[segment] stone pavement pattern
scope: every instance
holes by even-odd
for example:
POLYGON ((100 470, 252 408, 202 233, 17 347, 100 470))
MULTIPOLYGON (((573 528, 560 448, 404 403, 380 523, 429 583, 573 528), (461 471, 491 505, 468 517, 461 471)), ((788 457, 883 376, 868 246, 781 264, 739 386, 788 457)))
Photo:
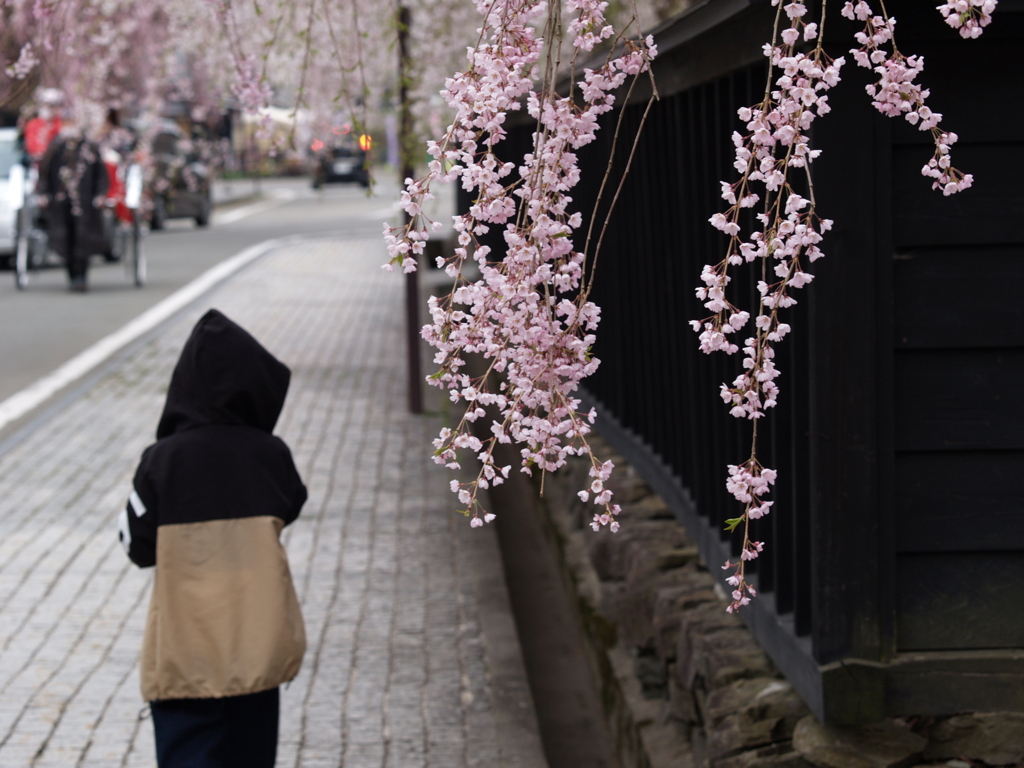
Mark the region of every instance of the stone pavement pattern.
POLYGON ((138 690, 138 659, 152 575, 130 564, 117 542, 116 522, 142 449, 151 443, 173 365, 194 322, 213 305, 240 323, 293 370, 292 385, 277 431, 290 446, 311 495, 300 517, 283 535, 305 616, 309 647, 299 676, 283 691, 279 767, 412 768, 543 764, 501 753, 501 692, 489 680, 487 647, 472 565, 482 557, 470 547, 491 540, 467 538, 468 525, 453 510, 448 476, 425 455, 439 420, 406 415, 401 279, 383 272, 380 241, 308 241, 281 247, 253 264, 125 352, 55 410, 0 447, 0 767, 77 768, 155 766, 151 724, 138 690))

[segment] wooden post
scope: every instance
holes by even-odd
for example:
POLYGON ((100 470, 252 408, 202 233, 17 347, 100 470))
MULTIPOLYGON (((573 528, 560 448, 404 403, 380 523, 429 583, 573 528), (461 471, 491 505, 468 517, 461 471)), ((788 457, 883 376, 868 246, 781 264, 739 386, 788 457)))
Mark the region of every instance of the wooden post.
MULTIPOLYGON (((400 89, 399 102, 400 117, 399 132, 399 185, 404 185, 405 178, 412 178, 415 172, 414 163, 415 141, 411 111, 409 107, 408 34, 410 19, 410 10, 400 2, 398 9, 398 45, 399 53, 398 72, 400 89)), ((406 326, 407 348, 408 404, 410 413, 417 414, 423 413, 422 378, 419 347, 419 302, 418 271, 406 274, 406 326)), ((410 218, 406 212, 405 220, 408 225, 410 218)))

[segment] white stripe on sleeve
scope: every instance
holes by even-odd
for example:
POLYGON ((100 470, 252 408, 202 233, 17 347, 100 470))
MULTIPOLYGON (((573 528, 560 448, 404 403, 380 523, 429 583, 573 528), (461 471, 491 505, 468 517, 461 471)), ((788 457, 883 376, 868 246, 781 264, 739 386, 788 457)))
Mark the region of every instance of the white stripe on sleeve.
POLYGON ((146 507, 137 493, 134 488, 133 489, 129 498, 129 503, 137 517, 142 517, 146 512, 146 507))

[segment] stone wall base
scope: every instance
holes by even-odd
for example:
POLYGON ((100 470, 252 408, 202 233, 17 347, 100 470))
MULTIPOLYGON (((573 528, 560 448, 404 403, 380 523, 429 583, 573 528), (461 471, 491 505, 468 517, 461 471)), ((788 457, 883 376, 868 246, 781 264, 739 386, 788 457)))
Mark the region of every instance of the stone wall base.
POLYGON ((821 726, 772 663, 740 619, 725 612, 726 600, 688 536, 665 504, 625 461, 595 436, 594 450, 602 459, 611 458, 617 466, 610 485, 622 507, 620 532, 594 531, 589 527, 596 506, 580 501, 576 492, 587 486, 589 462, 578 460, 546 479, 542 511, 561 558, 561 571, 578 604, 591 657, 622 768, 908 768, 921 765, 975 768, 1024 765, 1024 713, 975 713, 946 718, 899 718, 852 729, 821 726))

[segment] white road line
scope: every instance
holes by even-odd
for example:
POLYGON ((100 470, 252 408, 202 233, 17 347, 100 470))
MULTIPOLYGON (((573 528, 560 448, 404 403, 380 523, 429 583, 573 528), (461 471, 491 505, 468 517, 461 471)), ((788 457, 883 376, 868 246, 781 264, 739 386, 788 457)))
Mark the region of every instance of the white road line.
POLYGON ((297 194, 294 190, 278 189, 271 192, 272 198, 253 203, 233 210, 221 213, 215 213, 213 217, 213 223, 222 225, 233 223, 245 218, 280 206, 296 198, 297 194))
POLYGON ((295 236, 265 241, 250 247, 211 268, 122 327, 89 347, 56 369, 0 403, 0 429, 31 411, 63 388, 79 379, 128 344, 141 336, 252 261, 271 250, 299 239, 295 236))

